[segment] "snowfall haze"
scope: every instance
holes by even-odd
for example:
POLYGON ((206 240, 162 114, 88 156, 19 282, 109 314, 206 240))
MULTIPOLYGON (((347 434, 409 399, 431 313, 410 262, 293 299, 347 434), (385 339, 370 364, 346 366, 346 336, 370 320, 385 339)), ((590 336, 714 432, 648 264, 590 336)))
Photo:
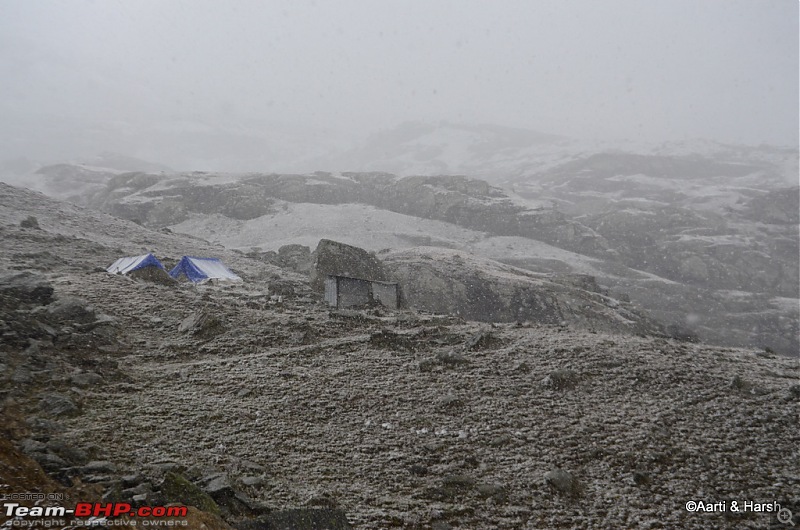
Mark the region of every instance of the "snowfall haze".
POLYGON ((31 491, 0 511, 0 528, 36 523, 28 506, 70 509, 77 500, 87 505, 190 508, 180 519, 124 515, 113 522, 221 530, 252 528, 685 528, 783 528, 800 522, 800 452, 800 194, 798 0, 235 0, 0 0, 0 497, 31 491), (736 511, 748 501, 772 509, 736 511), (204 274, 187 272, 190 259, 204 274))
POLYGON ((35 2, 4 0, 0 12, 0 161, 22 157, 45 164, 112 151, 164 163, 179 169, 291 171, 294 161, 349 147, 369 134, 409 121, 497 124, 575 138, 661 141, 706 138, 728 143, 794 145, 798 143, 798 3, 788 0, 759 2, 737 1, 522 1, 484 2, 360 1, 316 2, 108 1, 35 2))

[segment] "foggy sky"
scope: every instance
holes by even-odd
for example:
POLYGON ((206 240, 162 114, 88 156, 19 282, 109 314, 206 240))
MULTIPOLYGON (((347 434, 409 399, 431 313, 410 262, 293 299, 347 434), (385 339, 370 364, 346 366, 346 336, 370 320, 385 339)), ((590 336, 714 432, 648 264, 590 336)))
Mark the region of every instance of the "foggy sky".
POLYGON ((217 134, 234 151, 257 137, 345 143, 408 120, 498 124, 576 137, 666 140, 700 137, 735 143, 796 145, 798 141, 798 3, 794 0, 638 0, 400 1, 338 0, 334 1, 102 0, 40 1, 0 0, 0 158, 85 155, 107 150, 156 156, 167 149, 192 150, 185 143, 213 144, 217 134))

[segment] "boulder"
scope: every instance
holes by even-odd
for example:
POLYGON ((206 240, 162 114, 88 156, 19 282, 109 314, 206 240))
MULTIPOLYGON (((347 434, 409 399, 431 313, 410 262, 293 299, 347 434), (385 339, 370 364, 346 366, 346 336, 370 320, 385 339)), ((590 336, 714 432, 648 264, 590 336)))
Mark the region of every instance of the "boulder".
POLYGON ((326 239, 322 239, 311 256, 310 282, 312 289, 318 292, 324 292, 324 282, 328 275, 337 275, 377 281, 387 281, 389 278, 380 260, 372 254, 360 248, 326 239))
POLYGON ((179 332, 190 334, 205 338, 209 338, 220 334, 225 331, 225 326, 219 318, 205 311, 193 313, 182 321, 178 327, 179 332))
POLYGON ((308 273, 311 269, 311 252, 309 247, 297 244, 292 244, 279 247, 277 255, 277 260, 279 265, 299 273, 308 273))
POLYGON ((115 473, 117 470, 116 466, 111 462, 107 461, 91 461, 86 464, 81 468, 81 472, 85 474, 113 473, 115 473))
POLYGON ((81 466, 86 465, 89 461, 89 457, 86 451, 71 445, 59 438, 55 438, 50 440, 47 444, 47 449, 61 458, 73 466, 81 466))
POLYGON ((95 310, 86 300, 76 297, 69 296, 61 298, 48 306, 47 313, 51 320, 61 323, 81 323, 86 324, 93 323, 96 317, 95 310))
POLYGON ((171 502, 185 504, 216 515, 220 515, 220 510, 218 506, 215 502, 208 494, 181 475, 171 471, 166 473, 163 481, 160 490, 167 502, 171 502))
POLYGON ((74 374, 70 376, 70 382, 74 385, 83 388, 94 386, 99 384, 103 382, 103 377, 95 372, 88 371, 74 374))
POLYGON ((20 222, 20 227, 23 228, 41 230, 41 229, 38 223, 38 219, 34 216, 28 216, 20 222))
MULTIPOLYGON (((381 253, 384 268, 399 282, 406 304, 410 307, 436 313, 453 314, 468 320, 488 322, 532 322, 555 325, 568 324, 578 327, 620 333, 649 334, 661 332, 660 325, 630 306, 608 297, 591 276, 581 275, 549 275, 527 271, 508 265, 455 250, 420 247, 381 253)), ((491 335, 475 335, 465 346, 466 349, 492 347, 491 335)))
POLYGON ((576 478, 569 472, 559 468, 556 468, 544 474, 545 482, 557 491, 563 494, 570 495, 575 495, 579 493, 580 487, 576 478))
POLYGON ((218 505, 221 509, 230 514, 236 516, 252 516, 269 511, 257 502, 251 499, 234 489, 225 475, 221 475, 214 478, 208 482, 204 489, 218 505))
POLYGON ((16 302, 16 306, 20 303, 39 305, 49 304, 52 300, 53 288, 50 283, 43 275, 27 271, 16 272, 0 275, 0 303, 6 299, 10 299, 16 302))
POLYGON ((547 386, 557 390, 565 390, 574 387, 580 380, 580 375, 576 372, 570 369, 557 369, 549 374, 545 379, 544 382, 547 386))
POLYGON ((30 456, 46 471, 53 473, 69 466, 69 465, 65 460, 50 452, 44 453, 35 453, 30 456))
POLYGON ((39 403, 39 409, 51 416, 56 417, 66 416, 66 417, 78 415, 81 409, 67 396, 59 393, 48 393, 43 396, 39 403))

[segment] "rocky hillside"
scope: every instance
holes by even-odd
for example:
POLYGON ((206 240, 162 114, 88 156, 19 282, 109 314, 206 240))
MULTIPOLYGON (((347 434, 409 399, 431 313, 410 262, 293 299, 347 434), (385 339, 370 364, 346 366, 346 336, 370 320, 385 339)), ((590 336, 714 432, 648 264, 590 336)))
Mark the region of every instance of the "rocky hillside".
MULTIPOLYGON (((306 277, 188 237, 144 227, 4 185, 0 187, 3 277, 0 283, 3 330, 0 351, 2 425, 13 445, 0 445, 0 470, 13 470, 15 483, 31 491, 90 484, 90 490, 70 490, 81 500, 101 497, 154 505, 172 501, 192 505, 193 528, 271 528, 323 516, 333 527, 384 528, 762 528, 777 525, 776 513, 689 513, 687 501, 775 502, 800 513, 796 418, 800 410, 797 361, 765 352, 708 346, 664 338, 583 330, 570 324, 485 324, 409 310, 329 311, 311 291, 306 277), (186 253, 214 253, 247 280, 233 286, 162 285, 110 275, 99 269, 120 255, 149 250, 168 261, 186 253)), ((405 264, 401 254, 385 256, 385 264, 405 264)))
POLYGON ((53 195, 155 228, 165 227, 247 252, 273 252, 286 245, 303 245, 311 251, 323 237, 374 251, 430 246, 457 250, 479 259, 488 258, 536 273, 590 275, 616 299, 630 298, 664 326, 711 343, 762 348, 800 356, 800 190, 797 186, 798 152, 796 148, 726 145, 708 141, 691 141, 654 145, 588 143, 527 131, 490 126, 410 123, 375 135, 361 147, 314 162, 328 171, 304 174, 240 174, 155 172, 126 172, 98 167, 103 164, 120 168, 133 162, 114 156, 99 157, 95 165, 58 165, 40 169, 29 182, 53 195), (372 170, 395 170, 395 175, 372 170))
POLYGON ((418 247, 399 251, 388 251, 379 254, 390 277, 399 282, 408 306, 438 313, 458 315, 468 320, 496 322, 534 322, 635 334, 661 335, 664 330, 631 304, 627 297, 619 300, 600 287, 592 276, 539 274, 489 260, 480 259, 456 250, 418 247))
MULTIPOLYGON (((765 348, 791 355, 800 353, 800 333, 798 205, 800 189, 784 184, 792 156, 785 151, 764 149, 756 152, 735 150, 714 155, 604 153, 580 156, 506 183, 514 193, 468 177, 395 176, 383 173, 317 173, 305 175, 180 173, 172 174, 125 173, 98 177, 106 183, 80 199, 95 208, 155 228, 165 227, 245 251, 273 251, 287 244, 301 244, 313 249, 321 238, 335 239, 374 251, 429 246, 459 250, 476 257, 493 259, 538 273, 591 275, 618 299, 628 296, 664 325, 712 343, 765 348)), ((86 167, 77 169, 73 178, 86 183, 86 167)), ((48 169, 49 174, 64 174, 66 166, 48 169)), ((69 187, 68 170, 61 185, 69 187)))
MULTIPOLYGON (((757 146, 733 145, 698 139, 674 142, 650 143, 632 140, 592 140, 568 138, 529 130, 486 124, 443 123, 408 122, 372 135, 357 147, 312 160, 312 168, 333 171, 387 171, 400 175, 470 175, 498 184, 515 182, 529 183, 532 175, 567 165, 581 166, 585 159, 595 157, 603 158, 610 154, 645 157, 647 165, 656 168, 664 164, 684 167, 683 176, 694 174, 701 176, 710 168, 712 176, 731 175, 727 172, 717 173, 715 167, 729 165, 766 169, 779 177, 783 185, 795 184, 798 171, 798 146, 781 147, 764 145, 757 146)), ((640 173, 652 174, 647 170, 640 173)))

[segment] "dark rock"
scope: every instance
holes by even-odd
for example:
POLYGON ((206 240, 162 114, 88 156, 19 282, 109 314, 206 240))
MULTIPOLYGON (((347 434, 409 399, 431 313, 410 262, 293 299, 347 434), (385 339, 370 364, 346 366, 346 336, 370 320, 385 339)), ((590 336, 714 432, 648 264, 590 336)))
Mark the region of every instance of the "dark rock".
POLYGON ((424 476, 428 474, 428 469, 426 466, 419 464, 412 464, 409 468, 409 472, 414 475, 419 476, 424 476))
POLYGON ((230 490, 231 488, 230 484, 226 475, 222 474, 219 474, 203 479, 203 482, 207 482, 207 486, 203 489, 212 496, 216 493, 224 491, 230 490))
POLYGON ((291 244, 280 247, 277 254, 277 260, 279 265, 299 273, 308 273, 311 269, 311 253, 310 248, 302 245, 295 244, 291 244))
POLYGON ((220 515, 220 509, 211 496, 179 474, 170 471, 166 473, 160 488, 160 492, 167 502, 179 503, 193 506, 203 511, 207 511, 216 515, 220 515))
POLYGON ((58 335, 58 331, 53 327, 41 322, 35 322, 41 333, 42 333, 51 339, 55 339, 58 335))
POLYGON ((508 445, 513 442, 513 438, 509 435, 501 435, 493 438, 489 441, 489 445, 493 447, 500 447, 508 445))
POLYGON ((204 489, 216 503, 220 508, 234 516, 251 516, 263 513, 267 509, 257 502, 234 490, 230 483, 225 475, 221 475, 210 480, 204 489))
POLYGON ((24 366, 20 366, 15 370, 11 376, 11 381, 15 383, 21 384, 25 384, 30 383, 33 379, 33 375, 31 371, 28 367, 24 366))
POLYGON ((26 438, 19 441, 19 447, 21 451, 30 456, 36 453, 42 453, 47 450, 47 446, 43 443, 37 440, 30 438, 26 438))
POLYGON ((386 348, 395 351, 399 350, 414 351, 416 350, 417 346, 412 338, 405 335, 399 334, 393 331, 384 329, 371 334, 369 343, 371 347, 380 348, 386 348))
POLYGON ((322 239, 311 256, 312 260, 310 275, 310 281, 312 289, 320 293, 324 291, 324 283, 327 276, 332 275, 344 276, 376 281, 385 281, 389 279, 380 261, 375 256, 360 248, 329 240, 322 239))
POLYGON ((526 362, 524 361, 520 361, 522 362, 517 363, 512 370, 514 372, 526 374, 524 373, 528 373, 532 370, 531 369, 530 365, 526 362))
POLYGON ((633 474, 633 479, 634 483, 641 486, 650 484, 652 480, 651 476, 647 472, 641 471, 635 471, 633 474))
POLYGON ((186 467, 180 463, 169 461, 165 462, 157 462, 152 465, 153 469, 157 471, 160 474, 165 474, 171 472, 181 475, 180 474, 186 472, 186 467))
POLYGON ((453 487, 465 489, 468 489, 474 486, 475 480, 471 477, 467 475, 460 475, 449 475, 442 478, 442 484, 446 487, 453 487))
POLYGON ((58 456, 50 452, 44 453, 35 453, 31 455, 33 459, 37 461, 46 472, 53 472, 69 467, 69 464, 64 460, 58 456))
POLYGON ((52 300, 53 288, 49 281, 42 275, 26 271, 0 275, 0 302, 4 299, 12 299, 20 303, 40 305, 49 304, 52 300))
POLYGON ((504 502, 508 500, 508 495, 507 488, 498 484, 479 484, 475 486, 475 493, 481 498, 491 498, 498 502, 504 502))
POLYGON ((131 499, 138 495, 148 495, 152 493, 152 485, 148 482, 142 482, 134 487, 123 489, 121 493, 123 497, 131 499))
POLYGON ((265 478, 261 476, 245 476, 240 479, 241 485, 248 487, 258 487, 263 486, 266 482, 265 478))
POLYGON ((475 485, 475 480, 471 477, 467 475, 450 475, 442 478, 440 486, 428 488, 423 492, 423 496, 432 500, 447 502, 451 501, 468 493, 475 485))
POLYGON ((210 338, 225 332, 225 327, 221 320, 216 316, 204 311, 198 313, 194 313, 182 321, 178 328, 179 332, 191 334, 203 338, 210 338))
POLYGON ((338 503, 334 497, 327 493, 321 493, 323 494, 313 496, 306 501, 305 506, 309 507, 328 508, 334 509, 338 507, 338 503))
POLYGON ((700 342, 699 338, 696 332, 684 324, 679 324, 675 323, 667 326, 665 330, 666 335, 677 340, 685 342, 697 343, 700 342))
POLYGON ((145 481, 145 477, 140 474, 131 474, 129 475, 125 475, 120 478, 121 484, 124 488, 131 488, 145 481))
POLYGON ((86 300, 76 297, 64 297, 49 305, 46 312, 53 321, 61 323, 78 323, 87 324, 95 321, 95 310, 86 300))
POLYGON ((444 409, 448 409, 457 408, 463 405, 463 400, 455 395, 449 394, 440 399, 439 404, 440 408, 444 409))
MULTIPOLYGON (((115 481, 107 490, 102 496, 101 500, 106 503, 116 502, 122 502, 128 499, 121 491, 121 488, 119 483, 115 481)), ((98 481, 90 480, 86 482, 96 482, 98 481)), ((87 477, 84 477, 85 482, 87 477)))
POLYGON ((544 477, 546 482, 557 491, 563 494, 574 496, 580 492, 580 487, 578 482, 572 474, 559 468, 556 468, 546 473, 544 477))
POLYGON ((38 220, 35 216, 28 216, 20 222, 20 227, 30 229, 42 230, 39 225, 38 220))
POLYGON ((91 461, 83 466, 80 471, 85 474, 108 473, 116 473, 116 466, 112 462, 106 461, 91 461))
POLYGON ((43 396, 39 403, 40 410, 53 417, 67 416, 68 417, 77 415, 81 412, 79 408, 68 396, 58 393, 50 393, 43 396))
MULTIPOLYGON (((497 262, 458 251, 443 249, 409 249, 393 251, 381 255, 385 269, 399 284, 408 307, 438 313, 457 315, 465 319, 487 322, 532 322, 556 325, 563 323, 584 327, 593 327, 605 331, 628 333, 653 333, 661 331, 661 326, 643 313, 628 306, 609 307, 607 297, 594 291, 602 290, 591 277, 571 275, 554 275, 546 276, 512 268, 497 262)), ((487 338, 485 345, 481 343, 482 336, 474 336, 475 347, 488 348, 494 344, 487 338)))
MULTIPOLYGON (((113 475, 95 474, 91 474, 82 476, 82 481, 87 483, 100 484, 109 487, 116 485, 118 486, 116 479, 113 475)), ((117 494, 120 492, 116 492, 117 494)))
POLYGON ((82 372, 84 373, 73 374, 70 378, 71 383, 76 386, 84 388, 94 386, 99 384, 103 382, 103 377, 98 374, 94 372, 82 372))
POLYGON ((422 372, 429 372, 431 371, 440 364, 434 359, 425 359, 419 362, 419 370, 422 372))
POLYGON ((89 456, 86 451, 68 444, 63 439, 52 439, 47 444, 47 448, 73 466, 81 466, 86 464, 89 460, 89 456))
POLYGON ((453 351, 449 351, 447 352, 440 352, 436 354, 436 360, 441 364, 447 366, 454 366, 468 364, 469 361, 463 356, 453 351))
POLYGON ((94 330, 100 327, 109 327, 114 325, 116 321, 115 318, 105 314, 99 314, 94 321, 82 324, 75 324, 77 330, 82 332, 86 332, 94 330))
POLYGON ((580 377, 575 371, 568 369, 557 369, 545 378, 545 384, 550 387, 557 390, 562 390, 574 387, 579 382, 580 377))
POLYGON ((42 433, 57 433, 64 432, 65 430, 64 426, 55 421, 47 419, 32 416, 33 417, 26 418, 26 422, 32 431, 42 433))
POLYGON ((479 331, 471 336, 464 344, 464 350, 469 351, 475 349, 484 349, 492 346, 497 342, 490 332, 484 331, 479 331))

